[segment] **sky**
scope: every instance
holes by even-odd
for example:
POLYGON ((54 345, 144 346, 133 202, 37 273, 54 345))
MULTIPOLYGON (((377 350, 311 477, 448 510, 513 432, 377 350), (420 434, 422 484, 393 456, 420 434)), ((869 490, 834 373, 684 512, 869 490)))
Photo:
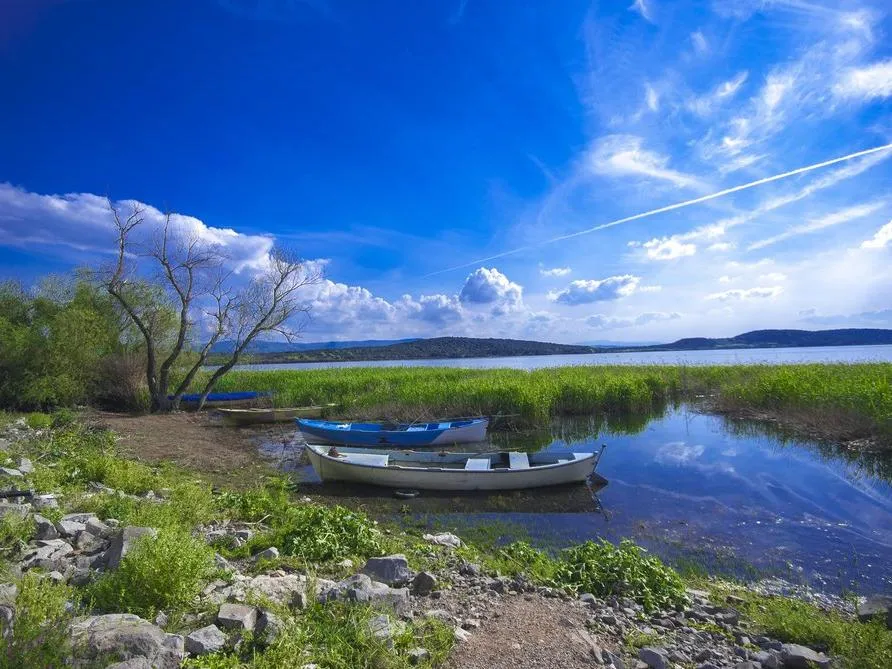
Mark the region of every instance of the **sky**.
POLYGON ((594 2, 518 0, 432 0, 426 2, 339 0, 0 0, 0 276, 33 282, 42 274, 104 263, 112 253, 113 233, 107 202, 144 205, 151 226, 173 211, 178 223, 224 250, 235 276, 246 280, 259 271, 273 245, 287 246, 325 271, 325 280, 304 290, 313 317, 303 335, 309 341, 456 335, 564 341, 668 341, 687 336, 727 336, 762 328, 892 327, 892 8, 886 0, 771 0, 594 2))

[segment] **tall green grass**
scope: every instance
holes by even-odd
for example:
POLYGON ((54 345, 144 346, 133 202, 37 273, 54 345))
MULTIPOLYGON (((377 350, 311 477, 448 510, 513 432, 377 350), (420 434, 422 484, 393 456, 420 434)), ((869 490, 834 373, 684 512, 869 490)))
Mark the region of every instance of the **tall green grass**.
POLYGON ((892 437, 892 363, 862 364, 756 365, 687 367, 681 366, 578 366, 532 370, 405 367, 385 368, 340 368, 305 370, 235 371, 222 378, 220 391, 249 389, 273 391, 278 405, 303 405, 338 402, 345 417, 421 419, 452 415, 482 415, 515 414, 519 423, 535 424, 553 416, 594 414, 627 415, 658 412, 678 401, 705 401, 718 410, 732 411, 783 412, 811 417, 845 428, 846 436, 892 437))

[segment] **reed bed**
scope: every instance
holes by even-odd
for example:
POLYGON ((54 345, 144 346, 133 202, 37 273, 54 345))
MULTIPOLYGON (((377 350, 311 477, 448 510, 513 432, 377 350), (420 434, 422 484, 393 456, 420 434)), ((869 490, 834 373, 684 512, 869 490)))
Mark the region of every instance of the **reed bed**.
POLYGON ((810 417, 811 422, 845 423, 847 430, 888 441, 892 435, 892 363, 841 364, 706 366, 575 366, 533 370, 409 367, 234 371, 220 380, 219 391, 254 389, 273 392, 278 405, 296 406, 332 402, 341 403, 343 415, 354 418, 415 420, 445 416, 512 415, 518 425, 533 425, 559 415, 603 415, 624 416, 658 413, 675 402, 701 402, 718 412, 810 417))

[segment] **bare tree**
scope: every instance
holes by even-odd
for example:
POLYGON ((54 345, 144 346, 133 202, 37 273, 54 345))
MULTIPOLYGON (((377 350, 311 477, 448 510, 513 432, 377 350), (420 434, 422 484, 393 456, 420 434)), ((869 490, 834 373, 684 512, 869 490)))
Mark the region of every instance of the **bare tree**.
POLYGON ((269 255, 267 268, 239 288, 232 274, 224 271, 226 258, 218 246, 205 242, 197 232, 188 233, 174 228, 170 213, 147 245, 138 241, 139 228, 144 222, 144 210, 136 204, 125 218, 109 199, 117 235, 116 263, 99 275, 101 283, 142 335, 146 351, 146 378, 153 411, 175 409, 218 342, 231 338, 233 347, 227 359, 210 376, 202 387, 199 407, 203 406, 207 396, 221 377, 235 366, 243 353, 258 336, 275 333, 290 341, 295 338, 306 323, 309 307, 303 300, 302 288, 322 281, 321 270, 283 249, 274 248, 269 255), (176 388, 171 391, 171 374, 186 349, 198 351, 176 388), (139 278, 140 259, 148 260, 156 273, 153 282, 139 278), (197 341, 196 315, 203 315, 209 326, 203 345, 197 341))

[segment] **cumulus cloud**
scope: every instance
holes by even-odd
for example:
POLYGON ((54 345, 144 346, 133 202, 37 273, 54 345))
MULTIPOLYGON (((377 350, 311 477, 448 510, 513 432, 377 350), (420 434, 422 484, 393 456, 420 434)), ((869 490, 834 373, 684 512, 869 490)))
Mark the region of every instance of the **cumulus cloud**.
POLYGON ((518 284, 511 281, 503 274, 495 268, 478 268, 467 277, 459 295, 459 300, 465 304, 472 304, 493 305, 493 313, 500 314, 523 309, 522 292, 522 287, 518 284))
POLYGON ((677 187, 703 189, 704 185, 694 176, 680 171, 671 169, 668 165, 669 158, 645 148, 643 138, 632 135, 611 135, 601 139, 590 154, 590 167, 597 174, 618 177, 634 176, 668 182, 677 187))
POLYGON ((875 98, 887 98, 892 96, 892 59, 861 67, 849 68, 843 72, 833 90, 835 94, 841 98, 867 100, 875 98))
POLYGON ((422 295, 416 300, 409 295, 404 295, 397 304, 400 309, 406 312, 407 317, 420 320, 437 325, 444 325, 461 321, 463 316, 462 306, 456 297, 439 294, 433 295, 422 295))
POLYGON ((540 267, 539 272, 541 276, 546 277, 564 277, 569 275, 572 271, 570 267, 564 267, 548 268, 540 267))
POLYGON ((572 306, 602 301, 616 300, 634 293, 640 283, 640 277, 629 275, 610 276, 602 280, 579 280, 571 282, 568 287, 561 291, 550 293, 548 298, 560 304, 572 306))
POLYGON ((771 298, 780 294, 784 290, 779 286, 774 286, 770 287, 756 287, 748 289, 733 289, 708 295, 706 299, 722 301, 745 300, 771 298))
POLYGON ((629 246, 634 247, 640 247, 644 249, 646 257, 652 260, 670 260, 693 255, 696 253, 696 245, 689 243, 683 243, 676 237, 666 237, 662 238, 656 238, 644 243, 636 242, 629 242, 629 246))
POLYGON ((312 319, 317 325, 337 326, 363 322, 393 322, 397 315, 397 308, 385 299, 375 296, 366 288, 339 283, 327 279, 314 288, 315 293, 310 302, 312 319))
POLYGON ((634 317, 625 318, 623 317, 613 317, 600 314, 593 315, 586 319, 586 324, 595 329, 602 330, 609 330, 613 329, 634 327, 656 322, 680 319, 682 315, 677 312, 666 313, 664 312, 646 312, 634 317))
POLYGON ((881 249, 887 246, 892 246, 892 220, 877 230, 873 237, 862 242, 861 248, 868 249, 881 249))

